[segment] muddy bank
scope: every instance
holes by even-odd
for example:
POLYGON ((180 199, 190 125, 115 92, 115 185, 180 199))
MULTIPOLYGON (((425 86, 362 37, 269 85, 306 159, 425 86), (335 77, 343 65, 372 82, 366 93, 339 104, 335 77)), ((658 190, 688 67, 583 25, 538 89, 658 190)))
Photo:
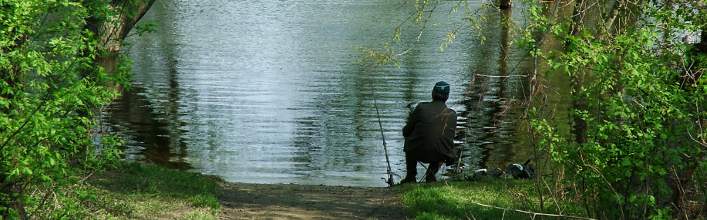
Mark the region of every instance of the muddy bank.
POLYGON ((288 184, 254 184, 232 183, 222 183, 222 190, 219 199, 222 206, 219 218, 224 219, 405 219, 405 214, 400 199, 400 188, 391 188, 347 187, 335 186, 298 185, 288 184))

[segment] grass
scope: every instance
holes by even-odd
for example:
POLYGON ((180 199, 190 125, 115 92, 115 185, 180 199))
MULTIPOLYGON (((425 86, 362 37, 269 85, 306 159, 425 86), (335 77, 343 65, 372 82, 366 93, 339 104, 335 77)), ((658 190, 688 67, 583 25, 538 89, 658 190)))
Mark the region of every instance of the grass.
MULTIPOLYGON (((558 213, 558 205, 565 215, 583 216, 579 207, 570 203, 555 204, 545 201, 545 210, 540 210, 540 200, 534 188, 534 182, 527 180, 495 179, 485 179, 472 182, 455 182, 428 184, 422 184, 403 186, 403 193, 402 197, 403 203, 409 213, 417 219, 532 219, 532 215, 516 212, 481 206, 474 203, 479 203, 498 207, 545 213, 558 213)), ((545 219, 540 216, 536 216, 535 219, 545 219)), ((551 218, 547 219, 559 219, 555 217, 551 218)))
MULTIPOLYGON (((221 208, 217 197, 220 190, 218 178, 166 168, 155 165, 125 162, 115 169, 96 174, 62 191, 62 195, 52 196, 51 205, 44 211, 36 210, 40 219, 61 219, 67 217, 73 219, 216 219, 221 208)), ((504 179, 483 179, 472 182, 447 182, 432 184, 403 185, 399 189, 403 192, 402 201, 409 214, 417 219, 532 219, 532 215, 481 206, 475 203, 485 204, 499 207, 546 213, 558 213, 560 209, 564 215, 582 216, 582 212, 574 203, 562 202, 557 204, 546 200, 544 210, 540 210, 539 199, 532 181, 504 179)), ((535 219, 546 219, 537 215, 535 219)))
POLYGON ((165 168, 155 165, 125 162, 115 169, 94 175, 82 184, 77 185, 65 195, 60 203, 64 205, 72 204, 78 207, 73 209, 76 213, 64 213, 63 215, 73 218, 110 219, 216 219, 220 206, 217 197, 219 179, 199 174, 165 168))

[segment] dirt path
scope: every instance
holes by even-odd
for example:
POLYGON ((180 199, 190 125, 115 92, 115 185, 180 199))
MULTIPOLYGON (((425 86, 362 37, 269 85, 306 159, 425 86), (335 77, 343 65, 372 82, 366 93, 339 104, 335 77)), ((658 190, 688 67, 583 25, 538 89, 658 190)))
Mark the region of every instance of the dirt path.
POLYGON ((257 184, 225 183, 221 186, 224 190, 219 199, 222 205, 221 219, 406 219, 400 200, 398 189, 380 188, 352 187, 328 186, 316 186, 281 184, 271 185, 257 184))

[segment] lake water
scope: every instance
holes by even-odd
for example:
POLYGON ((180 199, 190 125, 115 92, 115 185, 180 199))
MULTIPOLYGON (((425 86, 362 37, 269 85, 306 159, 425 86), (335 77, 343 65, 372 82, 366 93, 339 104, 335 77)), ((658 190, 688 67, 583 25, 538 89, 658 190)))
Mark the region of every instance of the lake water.
POLYGON ((109 128, 125 137, 127 158, 223 177, 227 181, 253 183, 283 183, 363 186, 385 186, 386 164, 374 103, 376 98, 394 174, 404 175, 403 140, 401 132, 407 112, 407 103, 430 100, 431 85, 440 80, 450 82, 452 89, 448 105, 459 114, 456 143, 463 148, 464 162, 476 167, 501 167, 511 162, 522 162, 528 159, 530 149, 522 138, 525 128, 518 120, 522 111, 514 106, 526 96, 528 79, 519 75, 528 74, 527 64, 521 60, 525 53, 511 44, 514 34, 501 18, 509 16, 515 25, 523 24, 522 8, 514 8, 510 14, 482 7, 482 2, 472 2, 469 7, 483 17, 477 29, 465 26, 457 34, 456 40, 442 52, 439 47, 446 39, 446 34, 463 21, 461 13, 449 13, 455 2, 443 2, 425 25, 424 31, 419 35, 420 26, 406 22, 401 29, 402 43, 394 46, 401 54, 398 65, 368 67, 360 63, 361 48, 380 48, 390 39, 395 28, 415 11, 410 1, 373 0, 207 1, 167 0, 158 1, 142 21, 157 24, 154 32, 129 38, 127 52, 133 61, 133 87, 110 107, 104 118, 109 128))

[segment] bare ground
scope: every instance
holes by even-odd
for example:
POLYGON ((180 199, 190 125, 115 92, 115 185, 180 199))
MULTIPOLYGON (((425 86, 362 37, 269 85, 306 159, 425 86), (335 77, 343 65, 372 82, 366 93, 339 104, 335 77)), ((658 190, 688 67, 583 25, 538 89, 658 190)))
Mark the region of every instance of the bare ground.
POLYGON ((261 184, 223 183, 222 187, 223 191, 219 199, 222 205, 220 219, 406 219, 400 199, 399 188, 344 187, 340 186, 323 186, 280 184, 271 185, 261 184))

